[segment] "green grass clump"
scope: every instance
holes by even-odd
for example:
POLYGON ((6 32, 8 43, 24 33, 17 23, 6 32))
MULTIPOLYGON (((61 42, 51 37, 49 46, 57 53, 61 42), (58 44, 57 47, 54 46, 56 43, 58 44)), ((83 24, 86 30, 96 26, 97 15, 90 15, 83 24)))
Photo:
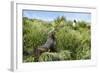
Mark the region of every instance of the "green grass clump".
POLYGON ((39 58, 40 63, 42 61, 57 61, 70 60, 70 58, 71 56, 69 51, 63 51, 56 53, 46 52, 42 54, 39 58))
POLYGON ((90 59, 91 57, 91 32, 90 27, 91 29, 90 23, 88 23, 84 21, 78 21, 75 27, 74 28, 72 24, 73 22, 68 20, 63 17, 59 17, 54 20, 55 21, 47 22, 42 20, 36 19, 29 19, 25 17, 23 17, 23 62, 34 62, 34 58, 33 54, 34 49, 35 49, 39 46, 43 45, 46 41, 47 39, 48 33, 52 30, 56 31, 55 37, 56 35, 56 39, 57 45, 56 43, 57 52, 53 53, 54 52, 46 52, 42 54, 39 58, 39 61, 56 61, 69 60, 73 60, 90 59))

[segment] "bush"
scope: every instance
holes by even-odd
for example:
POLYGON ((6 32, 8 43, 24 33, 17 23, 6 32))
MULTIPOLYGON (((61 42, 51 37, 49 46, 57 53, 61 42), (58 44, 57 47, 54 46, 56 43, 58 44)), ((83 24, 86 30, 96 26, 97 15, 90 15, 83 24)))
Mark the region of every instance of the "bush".
POLYGON ((48 52, 43 53, 40 57, 39 60, 40 61, 51 61, 68 60, 75 60, 86 59, 90 59, 91 57, 91 33, 90 26, 91 28, 90 24, 82 21, 78 22, 76 27, 73 27, 72 25, 72 21, 69 21, 67 20, 63 17, 59 17, 53 21, 51 22, 46 22, 41 20, 35 19, 29 19, 24 17, 23 20, 23 55, 24 59, 23 57, 24 62, 29 62, 33 61, 34 62, 33 52, 35 48, 38 48, 36 47, 40 46, 46 42, 48 33, 49 32, 54 29, 56 32, 56 36, 57 46, 56 44, 57 51, 56 53, 48 52))
POLYGON ((39 61, 57 61, 70 60, 71 56, 69 51, 65 50, 67 51, 62 51, 57 53, 53 53, 47 52, 43 53, 39 58, 39 61))

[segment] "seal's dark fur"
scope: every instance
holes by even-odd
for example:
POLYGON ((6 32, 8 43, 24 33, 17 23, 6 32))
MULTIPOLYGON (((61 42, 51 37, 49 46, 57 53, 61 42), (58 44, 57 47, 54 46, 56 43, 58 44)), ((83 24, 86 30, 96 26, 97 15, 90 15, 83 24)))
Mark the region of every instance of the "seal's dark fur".
POLYGON ((55 32, 53 31, 54 32, 50 32, 48 35, 48 37, 46 43, 41 46, 40 46, 34 50, 35 60, 36 61, 38 61, 39 56, 44 52, 56 52, 57 51, 55 47, 56 43, 55 32))

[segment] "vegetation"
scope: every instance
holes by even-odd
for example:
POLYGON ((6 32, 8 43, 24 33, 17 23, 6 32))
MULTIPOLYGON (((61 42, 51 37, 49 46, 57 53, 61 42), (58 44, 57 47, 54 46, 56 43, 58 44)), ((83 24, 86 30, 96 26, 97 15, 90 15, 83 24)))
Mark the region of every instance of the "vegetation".
POLYGON ((56 31, 56 39, 57 43, 56 48, 57 48, 57 52, 53 53, 54 52, 44 52, 39 58, 40 63, 42 61, 56 61, 69 60, 73 60, 90 59, 91 57, 91 36, 90 23, 88 23, 84 21, 77 21, 76 25, 74 27, 73 25, 73 21, 67 20, 64 16, 56 18, 54 21, 51 21, 49 22, 37 19, 30 19, 26 17, 23 17, 23 62, 34 62, 34 52, 33 54, 34 49, 38 47, 39 46, 40 46, 46 42, 47 38, 49 32, 53 30, 56 31))

